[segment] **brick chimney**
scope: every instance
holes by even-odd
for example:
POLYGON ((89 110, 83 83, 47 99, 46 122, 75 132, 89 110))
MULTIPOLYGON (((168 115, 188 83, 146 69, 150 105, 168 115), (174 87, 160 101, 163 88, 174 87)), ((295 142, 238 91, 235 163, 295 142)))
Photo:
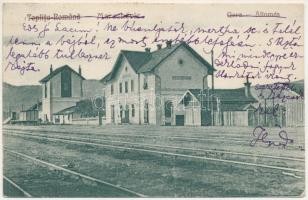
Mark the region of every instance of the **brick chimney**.
POLYGON ((163 47, 162 46, 161 44, 157 44, 157 50, 159 50, 163 47))
POLYGON ((145 52, 150 52, 150 48, 145 48, 145 52))
POLYGON ((53 67, 51 63, 50 68, 50 75, 53 71, 53 67))
POLYGON ((78 70, 80 77, 82 75, 81 66, 79 64, 79 70, 78 68, 79 72, 78 70))
POLYGON ((172 41, 171 40, 167 40, 169 41, 166 41, 166 44, 167 48, 171 48, 172 41))
POLYGON ((251 90, 250 85, 251 87, 251 82, 249 82, 249 79, 247 75, 246 80, 245 84, 244 82, 245 90, 245 96, 247 97, 251 97, 251 90))

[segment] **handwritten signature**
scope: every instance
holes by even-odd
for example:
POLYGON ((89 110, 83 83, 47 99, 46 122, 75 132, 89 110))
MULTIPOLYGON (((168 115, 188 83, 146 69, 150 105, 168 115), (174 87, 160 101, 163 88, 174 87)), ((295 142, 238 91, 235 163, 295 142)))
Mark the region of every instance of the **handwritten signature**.
POLYGON ((253 131, 253 133, 252 133, 254 137, 250 142, 250 146, 254 146, 259 142, 261 142, 267 145, 267 147, 274 146, 280 146, 283 148, 284 148, 289 144, 295 143, 294 142, 294 140, 289 138, 288 137, 287 133, 285 130, 281 130, 278 134, 281 140, 282 141, 275 141, 267 139, 267 138, 269 134, 266 129, 261 126, 257 126, 253 131))

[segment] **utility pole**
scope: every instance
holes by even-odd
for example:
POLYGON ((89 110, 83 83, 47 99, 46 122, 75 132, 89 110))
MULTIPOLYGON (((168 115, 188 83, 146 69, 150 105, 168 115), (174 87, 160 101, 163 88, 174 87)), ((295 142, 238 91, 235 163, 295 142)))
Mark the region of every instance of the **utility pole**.
POLYGON ((265 101, 264 106, 265 106, 264 111, 264 126, 266 126, 267 122, 267 115, 266 114, 267 110, 266 105, 267 107, 266 102, 266 98, 263 100, 265 101))
MULTIPOLYGON (((274 124, 272 125, 276 126, 276 118, 275 113, 276 115, 276 110, 274 110, 275 105, 274 98, 273 96, 273 100, 272 98, 273 101, 272 102, 273 106, 272 104, 272 113, 271 111, 272 115, 272 121, 274 124)), ((279 110, 279 107, 278 108, 279 110)))
MULTIPOLYGON (((212 95, 211 99, 212 103, 212 126, 216 125, 215 124, 214 115, 214 71, 212 71, 212 95)), ((211 59, 213 70, 214 68, 214 53, 212 48, 211 53, 211 59)))

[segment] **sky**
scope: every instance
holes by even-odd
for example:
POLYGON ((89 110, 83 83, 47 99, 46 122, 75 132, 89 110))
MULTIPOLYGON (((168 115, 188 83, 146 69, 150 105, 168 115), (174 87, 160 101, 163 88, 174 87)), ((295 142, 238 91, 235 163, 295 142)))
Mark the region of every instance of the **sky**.
MULTIPOLYGON (((217 29, 222 26, 228 26, 241 32, 251 26, 263 31, 266 26, 273 28, 277 22, 283 26, 295 24, 294 27, 301 26, 297 34, 257 34, 226 34, 222 36, 212 33, 208 35, 212 38, 218 38, 225 41, 232 36, 236 42, 240 40, 256 44, 250 48, 242 48, 236 47, 230 48, 229 52, 237 56, 243 53, 254 55, 259 55, 265 50, 279 54, 296 52, 299 56, 304 54, 304 46, 282 48, 284 43, 291 41, 293 37, 300 37, 296 42, 303 45, 304 37, 303 22, 304 14, 302 5, 290 4, 279 5, 261 4, 202 4, 198 5, 188 4, 166 4, 162 5, 154 4, 93 4, 87 3, 71 4, 67 3, 49 4, 16 4, 8 3, 3 5, 3 54, 2 58, 3 68, 3 81, 16 85, 22 85, 39 84, 39 80, 48 74, 51 64, 54 69, 66 64, 70 66, 77 71, 80 65, 84 77, 88 79, 102 79, 112 68, 120 51, 124 49, 129 50, 144 51, 145 47, 141 44, 127 44, 119 43, 113 48, 103 43, 109 38, 117 40, 119 36, 128 39, 140 39, 145 36, 151 41, 155 36, 155 32, 131 32, 120 29, 127 19, 106 19, 84 18, 74 21, 63 21, 36 22, 28 20, 27 16, 37 16, 41 14, 51 15, 56 14, 79 14, 83 16, 95 16, 99 13, 107 14, 124 13, 138 13, 145 19, 136 19, 136 25, 151 28, 156 24, 161 27, 167 27, 174 25, 185 24, 185 30, 195 30, 198 26, 207 29, 213 27, 217 29), (68 45, 54 45, 62 36, 70 39, 74 38, 85 37, 85 33, 54 32, 57 22, 59 27, 64 27, 82 30, 91 30, 87 37, 89 41, 95 35, 95 45, 76 46, 76 50, 81 48, 85 51, 94 54, 108 54, 109 59, 94 60, 90 62, 84 59, 57 59, 53 56, 59 48, 64 51, 69 51, 68 45), (26 63, 33 62, 39 71, 35 72, 29 71, 21 74, 19 70, 11 70, 10 62, 14 62, 14 58, 9 52, 13 49, 15 54, 20 53, 26 54, 30 49, 34 52, 44 49, 50 53, 48 58, 38 59, 29 58, 18 60, 26 63), (227 17, 228 13, 237 14, 241 13, 254 15, 258 12, 277 13, 286 18, 257 17, 227 17), (12 37, 21 41, 41 43, 39 47, 31 45, 15 45, 8 43, 12 37), (48 24, 49 29, 44 37, 40 38, 38 32, 43 29, 48 24), (279 45, 266 45, 270 42, 273 43, 278 37, 284 37, 279 45), (107 24, 117 26, 118 31, 106 31, 107 24), (46 41, 51 41, 53 45, 45 45, 46 41), (36 27, 38 31, 34 32, 36 27)), ((304 79, 304 58, 291 58, 283 60, 270 60, 273 66, 277 64, 286 68, 293 62, 292 70, 284 69, 282 74, 293 73, 292 81, 304 79)), ((244 79, 231 79, 215 78, 215 87, 220 88, 234 88, 243 86, 244 79)), ((210 45, 190 44, 193 49, 207 61, 211 63, 210 45)), ((232 73, 236 71, 243 72, 243 68, 237 69, 224 66, 213 66, 217 69, 232 73)), ((261 78, 252 80, 252 84, 263 84, 278 81, 271 79, 261 78)), ((214 59, 225 60, 219 57, 223 51, 223 47, 217 46, 214 50, 214 59)), ((258 59, 245 59, 251 62, 265 64, 269 59, 260 58, 258 59)), ((170 32, 160 34, 165 38, 173 38, 179 33, 170 32)), ((145 46, 155 51, 157 43, 147 42, 145 46)), ((134 20, 130 19, 130 25, 134 20)))

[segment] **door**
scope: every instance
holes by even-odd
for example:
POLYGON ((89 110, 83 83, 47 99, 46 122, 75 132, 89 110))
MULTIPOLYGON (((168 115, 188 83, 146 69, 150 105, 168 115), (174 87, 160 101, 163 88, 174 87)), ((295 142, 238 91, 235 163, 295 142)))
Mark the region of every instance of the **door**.
POLYGON ((184 117, 184 115, 176 115, 176 125, 179 126, 184 126, 185 122, 184 117))
POLYGON ((147 124, 149 123, 149 109, 148 102, 145 102, 144 107, 144 123, 147 124))
POLYGON ((165 104, 164 109, 165 107, 165 125, 171 125, 172 123, 172 118, 173 106, 171 101, 166 101, 165 104))
POLYGON ((12 112, 12 120, 16 120, 17 118, 16 112, 12 112))
POLYGON ((114 123, 115 121, 115 114, 114 105, 111 105, 111 122, 114 123))
POLYGON ((99 123, 99 125, 102 125, 102 120, 103 114, 101 110, 99 112, 98 110, 99 123))
POLYGON ((124 116, 123 123, 129 123, 129 107, 127 104, 124 111, 124 116))

